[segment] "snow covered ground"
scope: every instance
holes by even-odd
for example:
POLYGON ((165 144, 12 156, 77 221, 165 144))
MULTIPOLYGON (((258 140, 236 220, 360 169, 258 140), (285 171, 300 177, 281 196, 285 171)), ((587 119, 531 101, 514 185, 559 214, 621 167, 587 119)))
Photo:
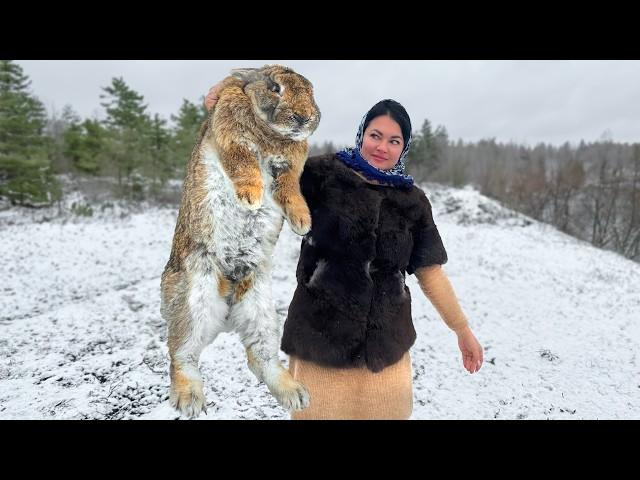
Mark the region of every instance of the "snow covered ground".
MULTIPOLYGON (((456 339, 421 292, 413 275, 406 278, 413 297, 413 315, 418 337, 411 351, 414 373, 414 419, 640 419, 640 370, 636 358, 640 348, 640 265, 611 252, 599 250, 537 222, 510 211, 470 189, 456 190, 428 184, 425 189, 434 206, 434 216, 450 258, 445 268, 474 331, 485 350, 485 364, 474 376, 463 369, 456 339)), ((159 313, 159 286, 161 273, 168 258, 177 209, 150 207, 130 212, 116 207, 102 210, 96 206, 93 217, 68 216, 56 218, 55 212, 11 210, 0 212, 0 267, 5 273, 0 288, 0 419, 171 419, 179 417, 168 405, 168 368, 165 325, 159 313)), ((201 361, 209 412, 200 419, 288 419, 288 415, 247 369, 244 349, 235 334, 223 334, 202 353, 201 361)), ((295 287, 295 269, 301 240, 285 225, 274 254, 273 293, 283 322, 295 287)))

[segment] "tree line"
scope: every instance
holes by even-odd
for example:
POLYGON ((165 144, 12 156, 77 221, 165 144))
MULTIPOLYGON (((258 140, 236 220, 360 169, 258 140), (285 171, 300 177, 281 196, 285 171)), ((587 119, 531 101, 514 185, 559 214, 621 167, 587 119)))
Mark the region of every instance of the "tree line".
MULTIPOLYGON (((37 207, 59 201, 65 195, 58 178, 64 174, 103 178, 112 180, 114 196, 134 201, 157 197, 170 179, 182 179, 199 129, 208 115, 201 99, 195 104, 185 98, 177 114, 171 115, 172 125, 158 115, 150 113, 142 95, 131 89, 121 77, 113 78, 110 85, 101 88, 100 104, 104 111, 104 119, 80 118, 70 105, 48 115, 43 105, 29 89, 30 82, 20 66, 13 61, 3 60, 0 64, 0 196, 15 205, 37 207)), ((483 194, 498 200, 508 207, 555 226, 562 231, 598 246, 613 250, 640 262, 640 144, 616 143, 606 138, 590 143, 555 146, 542 143, 532 146, 496 142, 493 138, 475 142, 451 141, 445 126, 434 127, 426 118, 420 129, 413 134, 412 146, 407 159, 407 171, 419 182, 435 182, 454 186, 473 185, 483 194)), ((340 149, 332 141, 311 145, 309 155, 334 152, 340 149)))
POLYGON ((54 112, 48 116, 42 103, 29 91, 30 82, 20 66, 11 61, 1 60, 0 65, 0 196, 6 197, 12 204, 35 207, 50 204, 64 195, 56 175, 65 174, 107 177, 114 180, 113 192, 117 197, 137 200, 157 194, 169 179, 182 178, 199 129, 208 114, 201 101, 199 106, 185 99, 176 115, 171 115, 173 125, 169 128, 167 120, 149 112, 142 96, 127 85, 123 78, 113 78, 111 84, 102 88, 100 99, 105 115, 104 119, 80 118, 70 105, 66 105, 60 113, 54 112))
POLYGON ((615 143, 604 134, 600 140, 589 143, 583 141, 574 146, 567 142, 559 147, 542 143, 532 146, 498 142, 494 139, 486 139, 476 142, 450 141, 445 127, 439 126, 433 131, 430 121, 425 120, 421 130, 414 135, 414 142, 407 159, 407 170, 420 182, 429 181, 455 186, 472 185, 485 195, 498 200, 509 208, 523 213, 537 220, 553 225, 565 233, 589 242, 598 247, 612 250, 636 261, 640 261, 640 143, 615 143))

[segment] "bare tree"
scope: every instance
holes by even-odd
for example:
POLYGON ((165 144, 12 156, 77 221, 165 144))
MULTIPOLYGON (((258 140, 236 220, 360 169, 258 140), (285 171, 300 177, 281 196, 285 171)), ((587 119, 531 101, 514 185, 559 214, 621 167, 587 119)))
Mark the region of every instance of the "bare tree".
POLYGON ((598 177, 597 182, 588 189, 590 200, 592 202, 592 222, 591 243, 598 247, 604 247, 610 244, 613 239, 613 227, 615 223, 616 215, 616 208, 621 190, 620 186, 621 182, 621 170, 619 165, 615 165, 607 156, 606 153, 602 156, 598 166, 598 177))
POLYGON ((546 172, 546 159, 543 145, 539 145, 532 153, 521 157, 519 163, 520 167, 518 172, 513 176, 510 189, 510 197, 515 204, 516 208, 533 217, 544 222, 544 212, 549 199, 547 191, 546 172))
POLYGON ((575 199, 583 186, 586 178, 586 174, 582 163, 576 158, 568 144, 565 144, 558 153, 558 157, 553 169, 550 172, 547 191, 549 197, 550 211, 550 222, 562 231, 572 233, 571 225, 572 215, 571 205, 575 203, 575 199))
POLYGON ((633 152, 630 164, 630 179, 623 183, 623 194, 624 200, 621 204, 621 221, 616 224, 613 229, 613 241, 615 249, 627 257, 633 259, 639 259, 640 255, 640 145, 636 144, 633 147, 633 152))

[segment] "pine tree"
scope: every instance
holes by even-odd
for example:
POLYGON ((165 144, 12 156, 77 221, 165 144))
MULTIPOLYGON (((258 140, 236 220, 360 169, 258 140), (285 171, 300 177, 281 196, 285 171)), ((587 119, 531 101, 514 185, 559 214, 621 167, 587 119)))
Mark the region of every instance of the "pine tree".
POLYGON ((118 131, 128 130, 136 130, 149 121, 148 116, 146 112, 147 106, 142 104, 144 97, 131 89, 124 81, 122 77, 118 78, 113 78, 110 86, 101 88, 109 95, 100 95, 100 98, 104 98, 108 100, 100 105, 106 108, 107 116, 105 121, 106 125, 118 131))
POLYGON ((102 125, 99 120, 87 119, 80 123, 79 118, 75 117, 70 120, 70 123, 64 134, 64 145, 63 154, 71 163, 75 171, 92 175, 98 175, 101 170, 101 166, 107 135, 106 129, 102 125))
POLYGON ((434 140, 435 150, 438 157, 440 161, 442 161, 444 153, 449 144, 449 138, 448 133, 445 127, 440 124, 436 129, 434 135, 434 140))
POLYGON ((46 140, 43 134, 47 121, 45 109, 41 102, 27 90, 31 83, 19 65, 9 60, 0 60, 0 196, 6 196, 14 204, 29 206, 49 204, 61 197, 61 191, 58 183, 53 176, 50 161, 47 157, 46 140))
MULTIPOLYGON (((439 149, 438 142, 432 130, 431 123, 428 119, 425 119, 420 131, 413 134, 412 146, 407 157, 407 164, 410 165, 410 170, 419 182, 430 178, 440 165, 440 158, 442 153, 439 149)), ((441 133, 447 134, 443 127, 439 127, 441 133)))
POLYGON ((151 123, 150 150, 150 162, 147 167, 146 176, 152 178, 152 192, 154 195, 159 193, 160 189, 171 176, 172 178, 173 170, 170 160, 170 151, 171 137, 169 132, 166 127, 167 121, 163 119, 156 113, 151 123))
POLYGON ((120 194, 136 199, 140 199, 142 187, 141 169, 150 161, 151 121, 146 111, 147 105, 143 105, 143 97, 129 87, 122 78, 113 78, 110 86, 102 88, 107 93, 99 96, 107 101, 100 104, 106 108, 107 117, 104 123, 107 128, 107 139, 105 143, 104 155, 115 169, 120 194))
POLYGON ((171 119, 175 125, 173 132, 171 146, 171 157, 172 175, 180 178, 184 176, 185 168, 191 156, 192 151, 197 140, 198 133, 203 123, 208 116, 208 112, 204 106, 197 106, 186 99, 183 99, 183 103, 177 115, 171 115, 171 119))

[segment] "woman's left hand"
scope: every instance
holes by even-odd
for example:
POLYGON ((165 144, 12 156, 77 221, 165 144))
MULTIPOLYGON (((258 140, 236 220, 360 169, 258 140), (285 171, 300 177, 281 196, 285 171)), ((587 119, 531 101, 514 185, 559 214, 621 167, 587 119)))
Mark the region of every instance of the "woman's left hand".
POLYGON ((470 328, 467 326, 459 331, 455 331, 458 337, 458 345, 462 354, 463 367, 472 374, 476 372, 481 368, 483 361, 483 348, 475 337, 470 328))

